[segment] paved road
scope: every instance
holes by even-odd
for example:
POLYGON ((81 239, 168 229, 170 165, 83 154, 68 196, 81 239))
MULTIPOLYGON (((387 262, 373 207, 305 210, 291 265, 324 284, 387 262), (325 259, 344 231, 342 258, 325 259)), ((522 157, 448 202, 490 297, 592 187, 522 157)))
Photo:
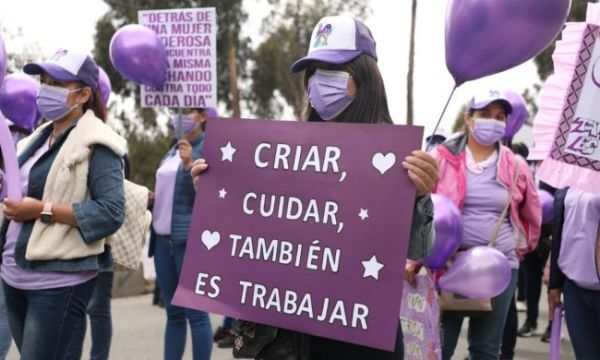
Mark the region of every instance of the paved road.
MULTIPOLYGON (((164 310, 155 306, 151 306, 151 295, 143 295, 114 299, 113 303, 114 334, 110 359, 115 360, 147 360, 162 359, 163 346, 162 342, 163 328, 165 319, 164 310)), ((533 359, 537 360, 548 359, 548 344, 542 343, 538 337, 528 339, 519 339, 516 359, 533 359)), ((233 360, 230 350, 219 349, 214 346, 212 360, 233 360)), ((463 331, 455 358, 462 360, 467 351, 465 337, 466 331, 463 331)), ((563 342, 561 359, 575 359, 570 348, 569 342, 565 338, 563 342)), ((547 317, 546 307, 542 306, 540 324, 545 324, 547 317)), ((18 359, 18 355, 13 344, 8 359, 18 359)), ((184 359, 191 359, 191 348, 189 338, 184 359)), ((216 315, 212 316, 213 328, 218 326, 222 318, 216 315)), ((89 336, 85 344, 85 354, 89 353, 89 336)), ((521 324, 524 314, 520 312, 521 324)))

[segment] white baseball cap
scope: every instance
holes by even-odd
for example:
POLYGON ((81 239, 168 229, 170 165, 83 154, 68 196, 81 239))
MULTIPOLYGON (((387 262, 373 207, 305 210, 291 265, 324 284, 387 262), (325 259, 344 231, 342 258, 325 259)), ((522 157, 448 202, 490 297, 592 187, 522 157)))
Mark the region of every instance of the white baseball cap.
POLYGON ((317 61, 333 64, 343 64, 352 60, 362 54, 366 54, 377 60, 376 49, 376 43, 368 27, 360 21, 350 16, 329 16, 323 18, 318 22, 313 31, 310 40, 310 46, 307 56, 295 62, 291 68, 292 73, 298 72, 306 68, 310 62, 317 61))
POLYGON ((489 89, 475 94, 469 103, 468 108, 470 110, 478 110, 482 109, 486 107, 491 103, 498 102, 504 108, 506 115, 510 114, 513 110, 512 106, 509 100, 505 97, 504 93, 498 90, 493 89, 489 89))
POLYGON ((95 62, 87 55, 64 49, 58 49, 50 58, 43 62, 26 64, 23 69, 24 72, 31 75, 39 75, 45 72, 55 79, 61 81, 80 81, 91 87, 94 92, 98 86, 99 69, 95 62))

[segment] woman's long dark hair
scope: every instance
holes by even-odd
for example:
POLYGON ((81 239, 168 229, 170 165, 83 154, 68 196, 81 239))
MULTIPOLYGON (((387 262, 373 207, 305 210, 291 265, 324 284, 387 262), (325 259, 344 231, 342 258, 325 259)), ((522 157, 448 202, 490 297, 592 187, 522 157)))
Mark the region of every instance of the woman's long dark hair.
MULTIPOLYGON (((357 92, 352 102, 341 114, 336 117, 335 121, 350 123, 376 123, 393 124, 389 111, 384 83, 375 59, 368 55, 362 54, 351 61, 339 67, 339 70, 347 71, 353 78, 357 86, 357 92)), ((304 112, 304 118, 308 121, 323 121, 316 111, 307 100, 307 102, 304 112)), ((316 70, 315 66, 309 66, 305 72, 305 87, 307 87, 308 79, 313 75, 316 70)))
MULTIPOLYGON (((96 117, 100 119, 105 123, 107 122, 107 114, 106 107, 103 101, 102 93, 99 85, 94 93, 93 91, 92 94, 88 100, 83 106, 82 109, 84 113, 89 109, 93 111, 96 117)), ((80 83, 84 86, 90 86, 84 83, 80 83)))

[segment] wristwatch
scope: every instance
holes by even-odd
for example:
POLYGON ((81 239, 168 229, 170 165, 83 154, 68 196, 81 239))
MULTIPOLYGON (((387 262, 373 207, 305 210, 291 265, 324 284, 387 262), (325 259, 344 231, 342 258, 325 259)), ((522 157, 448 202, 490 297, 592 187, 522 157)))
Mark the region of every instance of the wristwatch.
POLYGON ((52 203, 48 202, 46 202, 40 215, 40 219, 43 223, 50 224, 54 222, 54 216, 52 210, 52 203))

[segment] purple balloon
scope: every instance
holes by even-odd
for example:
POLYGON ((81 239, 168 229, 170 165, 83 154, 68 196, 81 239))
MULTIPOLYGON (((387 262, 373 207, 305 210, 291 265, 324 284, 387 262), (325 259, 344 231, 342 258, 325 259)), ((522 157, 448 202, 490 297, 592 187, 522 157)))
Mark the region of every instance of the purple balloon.
POLYGON ((513 91, 507 90, 504 94, 511 104, 513 109, 512 113, 508 115, 506 122, 506 129, 504 137, 503 136, 504 140, 508 140, 512 138, 521 128, 529 116, 527 108, 527 104, 524 98, 519 94, 513 91))
POLYGON ((34 129, 38 119, 39 119, 37 109, 36 99, 39 86, 38 82, 32 77, 28 75, 18 73, 9 75, 5 77, 0 88, 0 111, 15 124, 30 131, 34 129))
POLYGON ((503 292, 507 287, 511 279, 511 268, 505 255, 496 249, 488 246, 476 246, 465 251, 459 255, 447 272, 442 275, 439 281, 439 285, 442 290, 455 293, 473 299, 482 299, 494 297, 503 292))
POLYGON ((217 109, 213 108, 214 107, 210 107, 206 109, 209 118, 219 117, 218 116, 218 114, 217 109))
POLYGON ((6 73, 7 67, 7 56, 4 42, 2 38, 0 36, 0 84, 1 84, 3 80, 6 73))
POLYGON ((432 199, 434 206, 434 223, 436 235, 434 246, 431 253, 423 260, 424 264, 430 268, 435 269, 443 267, 451 256, 458 250, 462 237, 463 229, 462 216, 460 211, 456 205, 449 199, 439 194, 432 194, 432 199))
POLYGON ((99 66, 99 86, 104 104, 107 106, 111 91, 111 83, 109 78, 107 74, 103 68, 99 66))
POLYGON ((446 64, 455 81, 456 85, 506 70, 527 61, 545 49, 556 37, 561 30, 567 17, 571 0, 450 0, 447 7, 445 36, 446 64))
POLYGON ((553 195, 548 192, 544 190, 538 189, 538 194, 542 210, 542 223, 545 224, 552 222, 554 214, 554 199, 553 195))
POLYGON ((124 26, 117 31, 112 38, 109 47, 111 62, 118 72, 124 77, 139 83, 159 88, 163 86, 166 78, 167 62, 166 50, 164 45, 156 33, 152 30, 142 25, 133 24, 124 26))

